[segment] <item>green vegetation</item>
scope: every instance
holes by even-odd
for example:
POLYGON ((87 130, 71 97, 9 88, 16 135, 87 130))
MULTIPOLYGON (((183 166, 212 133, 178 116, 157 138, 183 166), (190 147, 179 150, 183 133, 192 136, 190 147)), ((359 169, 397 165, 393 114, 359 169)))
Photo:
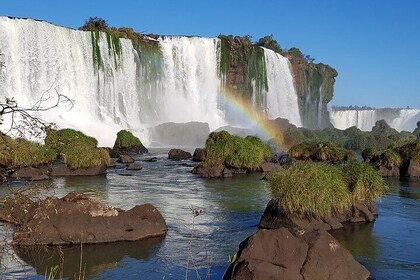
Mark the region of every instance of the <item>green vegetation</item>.
POLYGON ((135 136, 130 132, 126 130, 122 130, 117 133, 117 137, 116 141, 114 145, 114 149, 125 149, 142 145, 141 141, 135 136))
POLYGON ((36 143, 28 141, 24 139, 7 139, 7 140, 2 137, 0 140, 0 165, 9 166, 7 167, 17 168, 33 166, 34 167, 49 163, 56 158, 56 153, 54 150, 36 143))
POLYGON ((264 162, 270 159, 272 155, 271 149, 258 138, 251 136, 244 138, 238 136, 234 136, 225 131, 219 132, 212 132, 207 140, 205 149, 206 153, 205 160, 203 163, 204 166, 214 166, 223 164, 227 167, 239 169, 255 170, 259 170, 264 162))
POLYGON ((341 148, 334 144, 330 142, 305 142, 291 147, 289 150, 289 154, 294 158, 300 160, 326 161, 333 163, 337 163, 354 160, 356 155, 351 151, 341 148))
POLYGON ((315 217, 326 218, 336 213, 341 213, 350 209, 352 203, 372 203, 388 190, 380 174, 367 164, 356 162, 337 165, 320 162, 298 162, 290 168, 282 170, 269 176, 269 186, 273 198, 277 199, 280 207, 287 214, 292 214, 301 217, 315 217))
POLYGON ((97 141, 95 138, 87 136, 81 132, 71 129, 55 130, 51 129, 47 131, 47 135, 45 139, 45 146, 54 150, 60 155, 64 162, 68 167, 73 169, 86 168, 103 164, 108 164, 111 160, 108 152, 104 149, 97 148, 97 141))

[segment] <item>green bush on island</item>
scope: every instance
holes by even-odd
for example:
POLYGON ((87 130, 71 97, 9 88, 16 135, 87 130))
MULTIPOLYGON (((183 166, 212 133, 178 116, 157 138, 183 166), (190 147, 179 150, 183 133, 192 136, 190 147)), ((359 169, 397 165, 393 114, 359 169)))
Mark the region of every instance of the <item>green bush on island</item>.
POLYGON ((240 169, 256 170, 260 169, 262 164, 271 158, 272 152, 268 145, 262 142, 258 137, 250 136, 243 138, 232 135, 225 131, 218 132, 212 132, 207 139, 205 149, 206 153, 205 160, 203 163, 204 166, 214 166, 224 164, 226 167, 240 169))
POLYGON ((355 162, 337 165, 321 162, 298 162, 290 168, 282 170, 269 176, 269 185, 273 198, 277 199, 280 207, 287 214, 292 214, 303 218, 312 217, 326 218, 336 213, 341 213, 349 209, 353 203, 372 203, 383 194, 386 192, 387 188, 383 179, 378 172, 365 163, 355 162))
POLYGON ((56 158, 56 152, 52 149, 44 146, 38 143, 33 142, 23 139, 7 139, 2 138, 0 141, 0 164, 6 166, 14 168, 29 167, 36 167, 44 164, 48 164, 56 158))
POLYGON ((329 142, 306 142, 292 146, 289 151, 290 156, 296 159, 301 160, 327 161, 329 162, 336 163, 354 160, 355 156, 354 152, 339 147, 333 143, 329 142))
POLYGON ((416 160, 419 164, 420 162, 420 140, 416 140, 396 148, 396 149, 402 157, 404 161, 416 160))
POLYGON ((358 203, 373 204, 377 198, 386 193, 387 189, 388 189, 382 176, 371 166, 367 164, 362 162, 358 162, 354 161, 354 162, 347 163, 340 165, 345 182, 348 188, 352 195, 353 203, 358 203))
POLYGON ((134 147, 136 147, 142 145, 140 139, 135 136, 130 132, 126 130, 122 130, 117 133, 117 138, 114 145, 114 149, 128 149, 134 147))
POLYGON ((104 149, 97 148, 97 141, 94 137, 87 136, 81 132, 71 129, 67 129, 57 130, 51 129, 47 131, 47 135, 45 139, 45 146, 55 150, 62 158, 67 166, 72 169, 86 168, 109 163, 111 159, 108 152, 104 149))
POLYGON ((351 195, 344 181, 341 169, 337 166, 326 163, 302 162, 297 162, 294 166, 280 171, 269 176, 269 185, 273 198, 277 199, 280 207, 287 214, 293 214, 302 217, 327 217, 334 213, 338 213, 348 209, 351 205, 351 195))

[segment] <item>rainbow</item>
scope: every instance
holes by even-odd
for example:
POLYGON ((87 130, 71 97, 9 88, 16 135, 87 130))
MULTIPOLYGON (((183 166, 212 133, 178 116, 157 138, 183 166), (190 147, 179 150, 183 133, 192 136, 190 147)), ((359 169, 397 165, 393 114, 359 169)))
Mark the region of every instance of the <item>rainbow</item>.
POLYGON ((222 100, 227 107, 232 110, 246 120, 251 126, 257 130, 257 134, 261 136, 266 139, 273 139, 274 144, 281 149, 285 149, 283 132, 279 128, 274 122, 269 120, 264 112, 258 111, 252 103, 248 100, 226 90, 222 96, 222 100))

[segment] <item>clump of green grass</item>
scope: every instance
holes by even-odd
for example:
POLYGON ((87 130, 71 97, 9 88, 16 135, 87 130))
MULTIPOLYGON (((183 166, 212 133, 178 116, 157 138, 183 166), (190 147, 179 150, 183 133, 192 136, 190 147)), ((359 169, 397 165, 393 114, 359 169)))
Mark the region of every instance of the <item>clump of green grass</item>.
POLYGON ((47 131, 47 135, 45 139, 45 146, 55 150, 62 158, 67 166, 72 169, 87 168, 103 164, 108 164, 111 160, 109 154, 106 150, 97 148, 97 140, 94 138, 86 135, 79 131, 70 129, 55 130, 51 129, 47 131))
POLYGON ((259 170, 264 162, 270 159, 272 155, 271 149, 257 137, 249 136, 242 138, 238 136, 234 136, 225 131, 219 132, 212 132, 206 142, 206 156, 203 165, 207 166, 211 166, 223 164, 227 167, 230 167, 238 169, 259 170))
POLYGON ((327 217, 334 213, 339 213, 347 209, 351 206, 351 195, 343 178, 342 171, 339 167, 324 163, 302 162, 297 162, 294 166, 273 174, 269 177, 269 185, 273 198, 277 199, 280 207, 287 214, 293 214, 302 217, 327 217))
POLYGON ((273 198, 277 199, 280 207, 285 213, 295 215, 303 218, 310 217, 315 217, 326 218, 336 213, 341 213, 349 209, 353 203, 364 203, 371 204, 387 191, 386 184, 380 174, 367 164, 354 161, 354 162, 337 165, 333 165, 325 162, 298 162, 290 168, 282 170, 269 176, 269 186, 273 198))
POLYGON ((368 147, 362 151, 362 156, 365 161, 374 161, 380 155, 380 151, 375 147, 368 147))
POLYGON ((416 160, 419 164, 420 162, 420 140, 416 140, 401 146, 396 149, 402 157, 404 161, 416 160))
POLYGON ((135 136, 130 132, 126 130, 122 130, 117 133, 117 138, 114 145, 114 149, 125 149, 142 145, 140 139, 135 136))
POLYGON ((353 162, 349 163, 343 164, 342 163, 341 168, 343 171, 344 180, 346 184, 352 195, 352 199, 354 203, 362 203, 373 204, 377 198, 386 193, 388 189, 386 184, 380 173, 376 171, 373 167, 365 163, 361 162, 353 162))
POLYGON ((354 160, 355 156, 354 152, 347 150, 343 148, 339 147, 333 143, 329 142, 305 142, 292 146, 289 150, 289 154, 294 158, 300 160, 326 161, 336 163, 344 162, 354 160))
POLYGON ((29 167, 29 166, 36 167, 44 164, 48 164, 56 158, 56 153, 54 150, 44 146, 38 143, 33 142, 23 139, 10 139, 6 140, 0 140, 0 164, 10 167, 14 168, 29 167))
POLYGON ((399 167, 401 166, 403 161, 401 155, 397 152, 391 149, 387 149, 379 156, 379 160, 381 164, 381 165, 385 166, 389 168, 395 167, 399 167))

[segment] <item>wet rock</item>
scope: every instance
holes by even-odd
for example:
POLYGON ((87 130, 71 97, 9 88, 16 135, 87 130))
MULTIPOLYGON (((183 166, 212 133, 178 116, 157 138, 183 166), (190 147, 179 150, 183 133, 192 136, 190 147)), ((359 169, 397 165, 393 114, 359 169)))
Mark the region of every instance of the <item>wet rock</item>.
POLYGON ((193 158, 192 156, 193 161, 204 161, 205 157, 204 149, 200 148, 196 148, 193 154, 193 158))
POLYGON ((117 162, 122 163, 133 163, 134 161, 134 160, 131 156, 127 155, 120 155, 117 161, 117 162))
POLYGON ((295 159, 294 159, 287 154, 281 153, 277 153, 271 158, 271 162, 276 163, 285 168, 291 167, 295 161, 295 159))
POLYGON ((276 172, 282 169, 282 167, 278 164, 277 164, 270 162, 266 162, 262 164, 262 171, 265 172, 276 172))
MULTIPOLYGON (((199 165, 195 167, 194 168, 192 172, 194 174, 202 175, 200 176, 203 178, 218 178, 222 177, 223 173, 225 169, 224 165, 220 164, 221 165, 209 166, 205 166, 199 165)), ((227 170, 226 173, 227 177, 228 176, 227 174, 227 170)))
POLYGON ((113 153, 120 155, 124 155, 143 154, 148 153, 148 151, 146 147, 141 143, 140 139, 135 136, 129 131, 126 130, 122 130, 117 133, 117 138, 114 144, 113 149, 113 153))
POLYGON ((222 172, 222 177, 224 178, 228 178, 233 177, 233 173, 230 169, 226 168, 224 168, 222 172))
POLYGON ((145 162, 155 162, 159 159, 156 157, 152 157, 150 158, 146 158, 141 161, 145 162))
POLYGON ((126 169, 129 170, 142 170, 143 168, 141 165, 133 163, 132 163, 128 165, 126 169))
POLYGON ((408 168, 407 175, 410 177, 420 177, 420 163, 413 159, 411 159, 408 168))
POLYGON ((191 158, 191 153, 184 151, 180 149, 171 149, 168 154, 168 158, 174 160, 183 160, 191 158))
POLYGON ((71 193, 60 199, 52 197, 35 203, 24 197, 13 198, 0 209, 0 219, 18 225, 13 237, 14 243, 21 246, 34 245, 67 245, 85 243, 103 243, 119 241, 131 241, 164 235, 167 230, 165 221, 157 209, 150 204, 138 205, 126 211, 103 204, 97 200, 91 199, 80 193, 71 193))
POLYGON ((19 169, 16 170, 11 176, 12 178, 17 179, 24 179, 34 181, 45 180, 49 179, 49 175, 51 170, 51 166, 44 166, 40 167, 23 167, 19 169))
POLYGON ((320 229, 327 230, 342 228, 344 223, 372 222, 377 218, 377 211, 375 206, 360 204, 361 203, 354 204, 347 212, 335 214, 327 218, 320 218, 312 217, 302 218, 295 215, 288 214, 283 211, 276 200, 272 198, 269 202, 261 218, 259 226, 260 228, 269 229, 274 229, 283 227, 294 228, 299 228, 307 230, 320 229))
POLYGON ((363 280, 369 279, 370 274, 368 270, 354 259, 352 255, 329 234, 325 231, 321 230, 314 230, 308 231, 296 229, 279 228, 274 230, 260 230, 256 233, 242 242, 240 245, 236 261, 230 265, 225 274, 223 280, 234 279, 242 280, 253 279, 287 279, 294 280, 315 279, 348 280, 358 279, 363 280))
POLYGON ((385 166, 379 166, 379 171, 383 177, 400 177, 400 171, 399 167, 395 166, 393 166, 390 168, 389 168, 385 166))
POLYGON ((84 169, 85 168, 76 169, 72 169, 63 164, 58 164, 60 165, 53 165, 50 175, 55 177, 68 176, 94 176, 102 174, 104 174, 107 168, 107 165, 105 164, 94 166, 84 169))

